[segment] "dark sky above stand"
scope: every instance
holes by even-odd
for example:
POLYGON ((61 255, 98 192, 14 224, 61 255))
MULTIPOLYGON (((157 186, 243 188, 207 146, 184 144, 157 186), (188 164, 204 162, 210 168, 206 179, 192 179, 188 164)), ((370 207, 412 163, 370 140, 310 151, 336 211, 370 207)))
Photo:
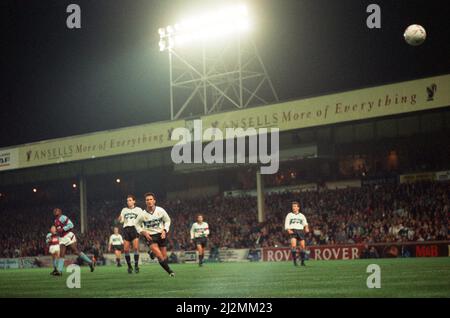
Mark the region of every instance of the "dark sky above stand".
MULTIPOLYGON (((206 7, 230 1, 204 0, 4 0, 0 2, 1 35, 0 147, 163 120, 169 119, 169 77, 167 56, 158 49, 158 28, 175 22, 187 12, 200 11, 206 7), (82 30, 66 29, 66 6, 71 3, 80 4, 82 13, 82 30)), ((369 0, 242 0, 249 8, 254 19, 252 35, 257 45, 281 100, 293 99, 441 74, 450 73, 450 2, 442 0, 369 0), (423 24, 428 33, 428 41, 420 47, 409 47, 402 39, 404 28, 413 23, 423 24), (370 31, 366 25, 366 7, 371 3, 380 4, 382 11, 382 29, 370 31)))

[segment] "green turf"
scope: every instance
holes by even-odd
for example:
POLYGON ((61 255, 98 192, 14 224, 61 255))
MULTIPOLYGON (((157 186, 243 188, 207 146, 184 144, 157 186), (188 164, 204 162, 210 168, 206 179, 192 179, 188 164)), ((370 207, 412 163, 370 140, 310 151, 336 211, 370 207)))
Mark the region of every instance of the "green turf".
POLYGON ((67 273, 63 278, 49 276, 49 269, 7 270, 0 270, 0 297, 450 297, 450 257, 448 258, 426 258, 338 261, 309 261, 306 268, 293 266, 290 262, 274 263, 263 262, 255 263, 228 263, 206 264, 202 269, 193 264, 182 264, 172 266, 177 274, 176 278, 169 278, 157 264, 143 265, 140 274, 127 274, 126 267, 118 268, 112 266, 98 267, 93 274, 85 267, 81 270, 81 289, 67 289, 66 284, 67 273), (381 289, 367 289, 366 280, 369 275, 366 271, 367 265, 377 263, 381 268, 381 289))

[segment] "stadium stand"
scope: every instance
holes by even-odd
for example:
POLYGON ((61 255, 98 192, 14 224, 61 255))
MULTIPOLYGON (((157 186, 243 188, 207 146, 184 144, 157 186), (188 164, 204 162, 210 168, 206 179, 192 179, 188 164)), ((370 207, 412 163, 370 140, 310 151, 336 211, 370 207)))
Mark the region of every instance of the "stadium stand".
MULTIPOLYGON (((236 197, 215 196, 183 200, 165 200, 158 203, 166 209, 171 217, 173 226, 169 238, 169 248, 173 250, 187 250, 192 249, 189 236, 189 229, 197 213, 202 213, 211 228, 210 247, 248 248, 261 247, 288 246, 288 238, 283 229, 285 215, 289 212, 291 200, 301 201, 303 213, 307 216, 311 229, 307 239, 307 245, 367 243, 410 241, 432 241, 449 239, 449 227, 450 184, 446 182, 420 182, 408 184, 398 184, 333 190, 321 189, 315 191, 296 193, 288 192, 266 195, 266 222, 258 224, 255 198, 250 196, 236 197)), ((79 212, 77 204, 29 205, 24 204, 19 207, 5 205, 0 207, 0 222, 5 225, 0 235, 0 257, 14 257, 46 255, 45 236, 53 221, 52 208, 59 205, 74 222, 79 234, 79 212)), ((102 252, 106 251, 108 238, 117 222, 116 218, 123 205, 122 201, 109 200, 89 201, 88 216, 89 231, 84 235, 77 234, 83 250, 90 250, 95 241, 99 241, 102 252)))

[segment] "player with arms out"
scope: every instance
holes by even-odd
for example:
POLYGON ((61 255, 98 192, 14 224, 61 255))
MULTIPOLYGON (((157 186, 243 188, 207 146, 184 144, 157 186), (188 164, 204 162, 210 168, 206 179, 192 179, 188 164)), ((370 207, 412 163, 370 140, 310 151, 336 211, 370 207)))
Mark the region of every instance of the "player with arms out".
POLYGON ((136 227, 139 233, 145 237, 153 253, 158 260, 160 265, 172 278, 175 274, 168 265, 168 261, 166 243, 167 234, 170 228, 171 220, 168 214, 162 207, 156 206, 156 196, 152 193, 146 193, 145 198, 146 208, 136 221, 136 227))
POLYGON ((54 224, 60 238, 59 240, 60 244, 60 257, 58 261, 58 273, 54 274, 61 277, 64 266, 64 259, 67 247, 70 247, 73 253, 81 258, 85 262, 89 265, 91 272, 95 271, 94 270, 94 265, 92 260, 84 253, 78 250, 76 237, 73 231, 74 226, 71 220, 67 216, 62 214, 62 210, 59 208, 55 208, 53 211, 55 218, 54 224))
POLYGON ((119 222, 123 224, 123 231, 124 249, 125 257, 128 267, 128 273, 130 274, 134 271, 131 264, 130 251, 130 245, 134 246, 133 247, 134 253, 135 273, 139 273, 139 235, 136 229, 135 223, 138 216, 142 213, 142 209, 136 206, 136 199, 134 195, 127 195, 127 207, 122 209, 119 218, 119 222))
POLYGON ((207 239, 210 233, 208 223, 203 222, 203 217, 200 213, 197 217, 197 221, 192 225, 190 232, 191 239, 195 245, 198 253, 199 259, 199 266, 203 266, 204 252, 207 245, 207 239))
POLYGON ((285 220, 285 229, 288 233, 290 237, 291 243, 291 250, 293 261, 295 266, 298 266, 297 261, 297 240, 300 244, 300 253, 301 265, 305 267, 305 234, 309 232, 308 224, 306 218, 300 211, 300 203, 295 200, 292 204, 292 212, 288 213, 285 220))
POLYGON ((116 257, 116 261, 117 267, 121 267, 121 255, 123 248, 123 246, 124 242, 122 237, 119 233, 119 229, 118 227, 114 227, 114 233, 110 236, 109 243, 109 247, 108 249, 111 253, 113 249, 116 257))
POLYGON ((58 273, 58 260, 60 256, 59 236, 58 236, 56 228, 54 225, 52 225, 49 232, 46 237, 46 243, 48 246, 49 254, 51 255, 54 269, 50 274, 50 275, 54 275, 58 273))

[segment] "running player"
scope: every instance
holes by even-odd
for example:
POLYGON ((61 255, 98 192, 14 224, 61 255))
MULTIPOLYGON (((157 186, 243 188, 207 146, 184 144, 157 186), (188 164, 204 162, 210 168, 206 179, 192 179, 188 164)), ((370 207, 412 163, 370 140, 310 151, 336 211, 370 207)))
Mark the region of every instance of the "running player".
POLYGON ((204 222, 203 221, 203 217, 201 214, 197 215, 197 220, 192 226, 190 231, 191 239, 194 243, 196 247, 199 257, 199 266, 203 266, 204 252, 205 249, 207 245, 207 239, 210 233, 208 223, 204 222))
POLYGON ((67 247, 70 247, 73 253, 77 255, 85 262, 89 265, 91 272, 95 271, 94 270, 94 265, 91 259, 84 253, 78 250, 76 237, 73 231, 74 226, 71 220, 66 216, 62 214, 62 210, 59 208, 55 208, 53 211, 55 218, 54 223, 59 236, 60 250, 60 257, 58 261, 57 273, 54 274, 57 276, 62 276, 62 273, 64 265, 64 259, 67 247))
POLYGON ((136 227, 139 233, 145 237, 153 253, 158 260, 160 265, 172 278, 176 274, 169 268, 168 261, 166 243, 167 234, 170 228, 171 220, 168 214, 162 207, 156 206, 156 196, 152 193, 146 193, 145 198, 146 208, 136 221, 136 227))
POLYGON ((124 249, 125 257, 128 267, 128 273, 130 274, 134 271, 131 264, 130 253, 130 245, 134 246, 133 247, 134 253, 135 273, 139 273, 139 235, 136 229, 135 224, 137 217, 142 213, 142 209, 136 206, 136 199, 134 195, 127 195, 127 207, 122 209, 119 217, 119 221, 123 224, 123 231, 124 249))
POLYGON ((49 253, 51 256, 54 270, 50 274, 50 275, 54 275, 58 272, 57 268, 60 255, 59 236, 58 238, 56 227, 52 225, 49 232, 46 237, 46 243, 48 246, 49 253))
POLYGON ((301 265, 305 267, 305 234, 309 232, 308 225, 306 218, 300 211, 300 206, 299 202, 295 201, 292 204, 292 212, 288 213, 285 220, 285 229, 288 233, 290 237, 291 243, 291 250, 293 261, 295 266, 298 266, 297 261, 297 240, 300 244, 300 253, 301 265))
POLYGON ((114 233, 110 236, 109 243, 109 247, 108 249, 111 253, 113 249, 116 257, 116 261, 117 267, 121 267, 121 255, 123 248, 124 241, 120 233, 118 227, 114 227, 114 233))

